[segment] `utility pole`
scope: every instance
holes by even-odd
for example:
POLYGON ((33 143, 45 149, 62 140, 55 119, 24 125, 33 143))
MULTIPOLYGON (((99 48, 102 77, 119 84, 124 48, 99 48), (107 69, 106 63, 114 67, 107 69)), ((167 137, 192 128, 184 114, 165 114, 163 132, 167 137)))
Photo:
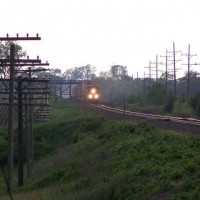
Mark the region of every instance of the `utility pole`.
MULTIPOLYGON (((10 85, 12 83, 13 85, 13 89, 11 86, 11 90, 13 94, 12 98, 11 96, 12 103, 12 108, 14 108, 14 94, 16 94, 16 92, 13 93, 14 89, 14 82, 18 82, 18 123, 18 187, 23 186, 23 155, 24 151, 23 144, 23 120, 22 116, 23 112, 22 105, 22 82, 21 78, 15 79, 17 78, 13 75, 14 77, 15 78, 11 79, 12 76, 10 74, 10 79, 8 79, 10 85)), ((15 65, 19 66, 21 65, 23 66, 28 65, 31 63, 39 63, 42 61, 38 59, 32 59, 26 58, 28 59, 14 59, 13 64, 14 62, 14 67, 15 65)), ((8 64, 5 64, 3 65, 4 67, 9 66, 11 62, 10 59, 0 59, 0 62, 8 62, 8 64)), ((17 74, 20 71, 13 69, 13 74, 17 74)), ((11 120, 8 124, 9 127, 11 122, 11 120)), ((9 102, 9 107, 11 107, 11 105, 9 102)), ((12 114, 13 116, 13 113, 9 113, 10 115, 12 114)), ((10 90, 10 86, 9 85, 9 88, 10 90)), ((12 124, 11 128, 13 126, 12 124)), ((7 80, 5 79, 4 79, 3 80, 7 80)), ((0 79, 1 80, 3 79, 0 79)), ((5 92, 4 93, 5 95, 5 92)))
MULTIPOLYGON (((31 166, 33 165, 34 159, 34 154, 33 141, 34 143, 33 134, 33 111, 32 100, 34 99, 33 96, 35 94, 31 94, 31 86, 32 82, 33 81, 29 81, 28 85, 29 97, 29 120, 27 117, 27 119, 29 122, 29 133, 27 133, 28 135, 29 140, 28 145, 29 146, 27 154, 28 154, 27 161, 27 174, 31 175, 31 166)), ((28 77, 30 80, 32 79, 32 75, 34 72, 45 71, 48 69, 31 69, 31 67, 29 67, 28 70, 24 70, 21 72, 24 72, 28 73, 28 77)), ((45 64, 41 64, 38 66, 47 66, 50 64, 46 63, 47 64, 43 63, 45 64)))
POLYGON ((27 177, 30 177, 31 176, 31 172, 30 157, 30 142, 29 129, 29 125, 28 121, 29 123, 28 116, 28 101, 26 98, 25 105, 26 103, 25 108, 25 127, 24 129, 26 137, 27 151, 27 155, 26 153, 27 157, 27 177))
POLYGON ((180 54, 183 56, 187 56, 188 60, 188 63, 186 64, 181 64, 183 65, 187 65, 188 67, 187 82, 187 101, 189 99, 190 95, 190 66, 194 65, 196 64, 191 64, 190 61, 191 57, 196 56, 198 55, 196 54, 191 55, 190 52, 190 43, 188 46, 188 53, 186 54, 180 54))
POLYGON ((132 73, 131 80, 131 86, 133 89, 133 82, 134 78, 133 80, 133 75, 132 73))
MULTIPOLYGON (((19 76, 19 77, 14 79, 14 81, 18 83, 18 85, 17 90, 13 94, 18 96, 16 97, 15 95, 15 100, 14 104, 18 106, 18 187, 23 186, 23 155, 24 151, 23 144, 24 144, 23 139, 24 134, 23 133, 23 106, 25 106, 25 131, 28 127, 27 120, 28 122, 28 116, 27 107, 31 107, 32 111, 34 106, 38 108, 40 106, 44 107, 45 106, 49 106, 50 91, 50 87, 47 87, 46 83, 49 83, 49 79, 42 79, 32 78, 30 79, 26 77, 19 76), (31 91, 28 91, 26 87, 24 89, 23 87, 23 83, 30 83, 28 82, 36 83, 33 87, 34 88, 27 88, 31 91), (37 83, 42 83, 45 86, 43 87, 39 85, 36 89, 36 84, 39 84, 37 83), (32 95, 36 95, 33 98, 32 95)), ((30 156, 29 156, 31 151, 30 146, 30 134, 26 131, 27 138, 27 175, 30 171, 30 156)), ((47 117, 47 113, 43 113, 40 111, 41 112, 34 114, 38 117, 44 118, 44 116, 47 117)), ((4 101, 0 103, 0 105, 9 105, 9 103, 4 101)), ((4 92, 0 92, 1 95, 4 96, 8 94, 8 92, 2 91, 4 92)), ((9 79, 0 79, 3 82, 8 82, 11 80, 9 79)), ((30 122, 30 127, 32 127, 32 125, 30 122)), ((6 100, 6 97, 2 99, 6 100)))
POLYGON ((155 66, 155 70, 152 71, 156 71, 156 84, 158 81, 158 72, 162 70, 158 70, 158 64, 163 64, 161 63, 162 62, 158 63, 158 55, 156 55, 156 62, 153 62, 151 63, 157 65, 155 66))
POLYGON ((143 67, 149 69, 149 79, 151 79, 152 75, 152 65, 151 67, 152 62, 150 60, 149 62, 149 66, 147 67, 143 67))
POLYGON ((137 77, 136 81, 138 94, 140 94, 140 88, 139 79, 139 75, 137 71, 137 77))
POLYGON ((23 182, 24 178, 23 168, 24 152, 23 153, 24 149, 23 132, 23 109, 22 102, 23 104, 22 95, 22 82, 21 77, 18 77, 18 187, 23 186, 23 182))
MULTIPOLYGON (((12 194, 13 188, 13 119, 14 101, 14 81, 15 75, 14 70, 17 59, 15 59, 15 46, 13 42, 10 47, 10 58, 8 59, 4 59, 3 62, 9 62, 10 67, 9 70, 10 79, 9 82, 9 108, 8 127, 8 170, 8 187, 7 189, 9 194, 12 194)), ((26 37, 19 37, 18 33, 17 36, 18 37, 9 37, 8 33, 7 36, 8 37, 2 37, 1 36, 0 41, 8 41, 27 40, 38 40, 42 39, 40 38, 37 33, 36 37, 29 37, 28 33, 26 37)))
POLYGON ((175 54, 176 56, 175 47, 175 43, 173 43, 173 57, 174 71, 174 95, 175 99, 177 95, 176 88, 176 63, 175 54))
POLYGON ((143 67, 149 69, 149 75, 148 73, 149 79, 149 87, 151 84, 152 75, 155 75, 153 74, 152 73, 153 70, 152 69, 156 67, 152 67, 152 63, 153 62, 149 61, 149 66, 147 67, 143 67))
MULTIPOLYGON (((33 141, 34 143, 33 134, 33 107, 32 102, 34 99, 38 99, 39 101, 47 99, 49 99, 45 91, 47 90, 47 83, 49 82, 45 82, 45 87, 41 88, 33 88, 36 90, 35 93, 36 94, 37 94, 37 90, 42 89, 44 89, 44 94, 45 96, 41 99, 40 99, 37 97, 33 97, 34 93, 33 95, 31 91, 32 89, 32 84, 30 83, 33 83, 32 76, 35 72, 43 72, 49 70, 44 68, 35 69, 31 69, 29 66, 27 70, 17 70, 17 73, 21 73, 29 75, 28 76, 28 80, 27 80, 23 78, 23 81, 26 82, 28 81, 28 88, 25 89, 28 91, 28 95, 25 99, 25 101, 27 105, 25 105, 25 129, 27 140, 27 176, 30 177, 31 175, 31 168, 33 164, 34 160, 34 154, 33 141), (28 127, 28 123, 29 121, 29 125, 28 127)), ((49 63, 42 63, 36 64, 32 63, 31 66, 49 66, 49 63)), ((42 80, 37 79, 36 80, 38 83, 42 80)), ((24 66, 24 64, 20 64, 20 66, 24 66)))
POLYGON ((173 41, 173 51, 168 53, 173 53, 173 60, 169 60, 172 61, 173 61, 173 66, 174 80, 174 96, 175 100, 177 96, 176 85, 176 70, 179 70, 177 69, 176 68, 176 63, 177 61, 181 61, 182 60, 177 60, 176 57, 176 53, 180 52, 182 51, 175 51, 175 44, 173 41))
POLYGON ((168 51, 166 48, 166 55, 164 56, 159 56, 161 57, 165 57, 165 63, 160 64, 163 65, 161 64, 165 65, 165 79, 166 93, 168 90, 168 58, 172 57, 170 56, 168 56, 168 51))
POLYGON ((144 76, 143 85, 144 83, 143 90, 143 95, 145 98, 146 94, 146 83, 145 78, 146 80, 145 73, 144 71, 144 76))
POLYGON ((14 97, 14 65, 15 45, 13 44, 11 44, 10 49, 10 74, 9 91, 9 108, 8 125, 8 187, 7 189, 9 194, 12 194, 13 186, 13 138, 14 140, 13 131, 13 115, 14 105, 13 101, 14 97))

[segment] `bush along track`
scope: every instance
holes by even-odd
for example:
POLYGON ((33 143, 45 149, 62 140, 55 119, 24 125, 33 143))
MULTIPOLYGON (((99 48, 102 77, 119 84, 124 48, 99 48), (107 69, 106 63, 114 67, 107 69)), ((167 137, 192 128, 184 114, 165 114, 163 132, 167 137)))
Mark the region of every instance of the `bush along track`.
POLYGON ((14 197, 16 200, 21 199, 54 199, 58 200, 65 199, 73 200, 116 199, 152 200, 157 199, 200 199, 200 139, 197 137, 182 135, 177 133, 161 131, 155 128, 145 124, 133 124, 121 122, 93 116, 83 113, 73 105, 55 106, 55 115, 50 122, 39 125, 35 127, 35 140, 36 162, 33 171, 32 177, 26 180, 25 187, 15 192, 14 197))

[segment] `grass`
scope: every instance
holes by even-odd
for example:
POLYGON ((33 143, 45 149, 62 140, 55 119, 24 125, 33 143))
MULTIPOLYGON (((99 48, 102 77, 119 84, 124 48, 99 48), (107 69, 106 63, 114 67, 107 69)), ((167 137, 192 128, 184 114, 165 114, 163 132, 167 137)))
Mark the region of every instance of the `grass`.
MULTIPOLYGON (((110 120, 100 117, 96 117, 83 113, 73 104, 54 106, 52 120, 43 124, 36 125, 34 130, 35 136, 35 148, 37 161, 35 163, 32 176, 28 179, 26 178, 24 187, 15 190, 14 197, 15 200, 42 200, 44 199, 61 200, 65 199, 70 200, 98 200, 116 199, 120 200, 129 199, 139 200, 168 199, 199 199, 200 195, 200 138, 170 132, 162 131, 145 124, 134 124, 126 123, 110 120)), ((0 200, 8 199, 4 193, 5 188, 1 179, 1 188, 0 200)))
POLYGON ((189 102, 181 102, 181 100, 177 100, 174 106, 173 114, 174 116, 187 117, 197 117, 194 110, 192 108, 188 103, 189 102))
MULTIPOLYGON (((141 100, 140 102, 135 103, 131 104, 127 104, 126 107, 127 110, 134 111, 142 112, 155 114, 166 115, 176 116, 190 118, 196 118, 198 117, 196 112, 195 111, 188 102, 183 100, 182 98, 177 98, 179 99, 175 100, 172 112, 168 113, 169 112, 164 111, 166 105, 157 105, 147 102, 141 100)), ((120 108, 123 109, 123 105, 122 104, 120 108)))

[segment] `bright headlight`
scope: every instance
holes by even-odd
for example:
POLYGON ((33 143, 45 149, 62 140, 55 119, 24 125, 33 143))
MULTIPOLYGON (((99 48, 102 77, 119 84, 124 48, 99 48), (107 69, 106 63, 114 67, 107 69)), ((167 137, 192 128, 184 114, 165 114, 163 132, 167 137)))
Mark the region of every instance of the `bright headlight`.
POLYGON ((88 97, 90 99, 92 99, 92 94, 89 94, 88 97))
POLYGON ((99 97, 98 93, 97 95, 96 93, 94 96, 95 99, 98 99, 99 97))
POLYGON ((96 89, 94 88, 92 88, 91 91, 92 94, 95 94, 96 93, 96 89))

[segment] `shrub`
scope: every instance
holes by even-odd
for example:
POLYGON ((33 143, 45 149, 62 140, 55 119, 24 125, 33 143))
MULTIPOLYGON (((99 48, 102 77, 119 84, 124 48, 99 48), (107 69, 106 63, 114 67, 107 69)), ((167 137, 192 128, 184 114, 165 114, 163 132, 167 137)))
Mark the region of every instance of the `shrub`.
POLYGON ((6 132, 2 130, 0 132, 0 153, 1 151, 0 156, 0 160, 2 161, 6 159, 7 155, 7 143, 6 132))
POLYGON ((200 93, 197 94, 192 97, 191 96, 190 103, 191 107, 194 109, 198 116, 200 116, 200 93))
POLYGON ((147 96, 151 102, 155 105, 159 105, 163 104, 166 100, 167 95, 166 94, 166 90, 164 86, 161 84, 157 83, 153 85, 149 90, 149 94, 147 96))
POLYGON ((175 100, 174 99, 171 95, 170 98, 169 96, 166 104, 164 108, 164 111, 170 113, 173 111, 174 105, 175 100))

